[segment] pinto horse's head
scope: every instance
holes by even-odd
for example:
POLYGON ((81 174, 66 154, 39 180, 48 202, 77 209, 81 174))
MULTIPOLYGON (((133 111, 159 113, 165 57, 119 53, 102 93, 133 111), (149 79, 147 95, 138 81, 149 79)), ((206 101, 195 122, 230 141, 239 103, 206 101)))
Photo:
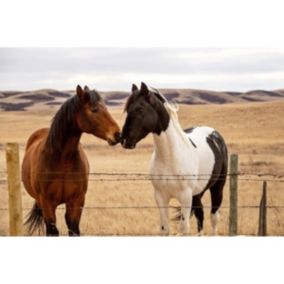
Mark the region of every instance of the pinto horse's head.
POLYGON ((126 104, 125 109, 127 116, 123 128, 121 140, 122 145, 124 148, 131 149, 135 148, 136 144, 150 133, 154 133, 158 135, 167 128, 169 121, 169 115, 167 111, 164 106, 165 98, 158 93, 160 92, 149 89, 146 84, 142 82, 141 84, 140 91, 134 83, 132 86, 132 92, 126 104))
POLYGON ((108 111, 101 97, 98 92, 94 90, 90 90, 86 85, 83 90, 79 84, 76 90, 77 97, 78 97, 80 101, 80 107, 77 113, 76 119, 79 129, 83 132, 95 135, 95 136, 105 140, 110 144, 108 145, 114 145, 120 142, 120 130, 118 125, 112 117, 108 111))

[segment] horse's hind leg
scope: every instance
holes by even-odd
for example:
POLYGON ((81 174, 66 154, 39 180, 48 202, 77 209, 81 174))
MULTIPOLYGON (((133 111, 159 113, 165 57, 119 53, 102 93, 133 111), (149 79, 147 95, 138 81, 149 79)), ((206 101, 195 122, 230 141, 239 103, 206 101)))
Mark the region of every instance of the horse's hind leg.
POLYGON ((225 178, 221 177, 210 189, 211 197, 211 219, 212 231, 212 235, 217 235, 217 233, 219 218, 220 214, 219 213, 219 209, 221 205, 223 197, 223 189, 225 182, 225 178))
POLYGON ((47 200, 43 199, 41 199, 41 205, 43 216, 46 226, 46 235, 49 236, 59 236, 59 232, 56 226, 56 215, 55 213, 56 207, 47 200))
POLYGON ((80 236, 80 232, 79 225, 83 208, 84 204, 84 196, 82 196, 80 197, 74 201, 66 203, 66 207, 65 220, 68 228, 69 236, 80 236))
POLYGON ((197 196, 193 196, 192 205, 192 209, 197 220, 197 225, 198 235, 201 236, 203 235, 203 227, 204 215, 203 206, 201 200, 201 195, 195 195, 197 196))

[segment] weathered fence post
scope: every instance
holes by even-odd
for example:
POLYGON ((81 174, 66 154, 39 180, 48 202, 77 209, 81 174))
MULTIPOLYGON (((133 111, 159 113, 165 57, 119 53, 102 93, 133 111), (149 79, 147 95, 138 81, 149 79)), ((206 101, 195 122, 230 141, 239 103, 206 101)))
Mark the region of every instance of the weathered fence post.
POLYGON ((23 227, 22 204, 21 188, 20 179, 20 174, 19 151, 19 145, 16 143, 6 143, 6 155, 7 171, 7 175, 9 203, 9 228, 11 236, 19 236, 23 235, 23 227))
POLYGON ((266 236, 267 234, 267 183, 265 180, 263 183, 263 188, 262 197, 260 202, 259 213, 259 220, 258 235, 261 236, 266 236))
POLYGON ((237 221, 238 218, 237 213, 237 205, 238 199, 237 201, 238 177, 238 155, 236 154, 231 154, 230 159, 230 202, 229 223, 229 235, 232 236, 237 235, 238 226, 237 221))

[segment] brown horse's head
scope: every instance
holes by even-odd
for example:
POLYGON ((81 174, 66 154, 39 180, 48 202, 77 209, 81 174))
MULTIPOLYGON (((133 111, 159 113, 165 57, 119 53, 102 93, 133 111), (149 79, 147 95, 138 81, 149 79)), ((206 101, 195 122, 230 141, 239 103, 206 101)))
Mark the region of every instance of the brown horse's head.
POLYGON ((86 85, 83 90, 79 84, 76 90, 77 96, 80 101, 80 107, 77 112, 76 119, 78 127, 82 132, 84 132, 95 135, 95 136, 105 140, 111 145, 114 145, 120 142, 120 130, 118 124, 114 120, 108 111, 101 97, 98 92, 94 90, 90 90, 86 85))

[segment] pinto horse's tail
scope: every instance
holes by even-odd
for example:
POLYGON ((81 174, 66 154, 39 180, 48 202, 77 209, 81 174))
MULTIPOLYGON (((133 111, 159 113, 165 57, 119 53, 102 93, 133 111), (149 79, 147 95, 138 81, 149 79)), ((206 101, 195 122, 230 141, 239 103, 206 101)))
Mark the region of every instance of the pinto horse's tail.
POLYGON ((181 217, 181 207, 179 206, 175 206, 174 208, 173 206, 174 214, 174 215, 171 219, 171 220, 176 222, 179 221, 180 221, 181 217))
MULTIPOLYGON (((190 214, 190 218, 193 214, 194 215, 198 218, 200 215, 200 211, 202 211, 201 213, 202 215, 203 216, 203 208, 201 201, 202 195, 203 197, 204 191, 203 193, 193 196, 192 201, 192 205, 190 214)), ((181 206, 172 206, 172 207, 174 210, 174 215, 171 219, 171 220, 176 221, 180 221, 182 217, 181 206)), ((202 219, 204 218, 202 216, 202 219)))
MULTIPOLYGON (((176 222, 181 220, 182 216, 181 210, 181 206, 172 206, 174 213, 173 217, 171 217, 171 220, 176 222)), ((196 208, 192 207, 190 216, 192 216, 194 212, 194 209, 196 208)))
POLYGON ((39 205, 35 202, 30 212, 28 213, 27 218, 24 224, 26 226, 27 226, 28 233, 31 235, 38 229, 40 234, 41 231, 43 231, 43 226, 44 222, 43 218, 42 209, 38 206, 39 205))

